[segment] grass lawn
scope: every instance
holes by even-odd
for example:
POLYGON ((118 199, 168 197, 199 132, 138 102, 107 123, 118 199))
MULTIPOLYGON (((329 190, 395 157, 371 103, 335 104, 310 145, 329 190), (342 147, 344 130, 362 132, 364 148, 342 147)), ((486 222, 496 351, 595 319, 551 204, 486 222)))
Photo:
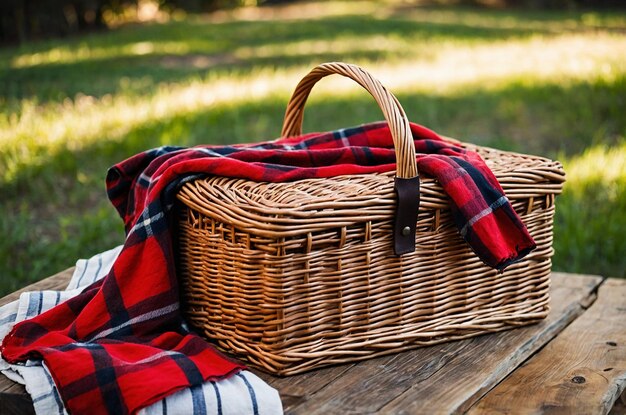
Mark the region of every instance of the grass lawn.
MULTIPOLYGON (((0 290, 0 296, 71 265, 77 260, 124 242, 122 224, 103 192, 107 167, 142 150, 164 144, 181 145, 246 142, 278 137, 286 101, 297 82, 313 65, 335 59, 364 65, 398 96, 410 119, 449 136, 485 145, 548 156, 563 161, 569 178, 564 192, 557 202, 554 269, 626 277, 626 14, 622 12, 521 12, 473 9, 412 7, 390 1, 303 2, 293 6, 242 10, 208 16, 181 16, 164 23, 128 24, 108 32, 67 39, 36 42, 0 50, 0 290)), ((343 79, 327 79, 317 87, 307 108, 304 131, 332 129, 382 119, 380 111, 367 94, 343 79)))

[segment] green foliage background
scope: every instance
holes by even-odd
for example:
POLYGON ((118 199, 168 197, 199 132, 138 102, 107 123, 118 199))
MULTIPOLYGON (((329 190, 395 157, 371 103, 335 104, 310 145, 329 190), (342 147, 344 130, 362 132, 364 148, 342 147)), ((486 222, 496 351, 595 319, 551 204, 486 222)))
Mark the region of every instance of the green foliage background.
MULTIPOLYGON (((251 8, 205 15, 175 15, 167 21, 125 24, 115 30, 66 39, 32 42, 0 50, 0 236, 0 295, 72 265, 76 261, 123 242, 122 224, 103 192, 107 167, 142 150, 164 144, 181 145, 259 141, 278 137, 286 102, 297 81, 313 66, 324 61, 341 60, 363 65, 383 81, 399 98, 412 121, 421 123, 443 134, 484 145, 559 158, 569 173, 565 191, 557 200, 554 269, 626 277, 626 132, 626 14, 622 12, 493 10, 457 7, 425 7, 393 1, 301 2, 294 5, 251 8)), ((381 119, 380 111, 368 95, 347 82, 330 81, 317 87, 307 107, 304 130, 327 130, 381 119)))

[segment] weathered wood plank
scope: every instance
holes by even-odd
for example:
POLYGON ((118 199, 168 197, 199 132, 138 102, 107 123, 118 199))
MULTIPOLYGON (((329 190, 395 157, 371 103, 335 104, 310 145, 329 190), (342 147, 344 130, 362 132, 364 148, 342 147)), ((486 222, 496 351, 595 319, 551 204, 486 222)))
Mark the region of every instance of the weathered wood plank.
POLYGON ((35 413, 31 397, 27 394, 23 386, 10 381, 5 376, 0 376, 2 382, 2 386, 0 389, 0 414, 12 414, 29 415, 35 413))
MULTIPOLYGON (((462 412, 468 409, 485 393, 492 388, 531 355, 553 338, 585 310, 583 306, 593 301, 597 287, 602 281, 601 277, 554 274, 552 290, 552 311, 547 319, 538 324, 514 330, 415 350, 362 362, 350 368, 342 375, 315 393, 309 393, 301 396, 301 403, 291 407, 289 413, 300 414, 380 413, 397 414, 462 412)), ((287 384, 280 392, 294 395, 287 384)))
POLYGON ((626 280, 609 279, 600 288, 597 301, 579 318, 570 325, 553 341, 544 348, 525 365, 517 370, 483 398, 470 413, 504 413, 506 408, 516 408, 521 413, 548 414, 605 414, 609 412, 626 387, 626 280))
MULTIPOLYGON (((2 374, 0 374, 0 399, 4 399, 7 397, 1 394, 6 394, 10 395, 17 394, 26 393, 26 392, 23 386, 14 382, 2 374)), ((2 413, 0 410, 0 414, 2 413)))
POLYGON ((74 266, 52 276, 32 284, 24 288, 0 298, 0 306, 7 304, 18 299, 21 293, 31 291, 56 290, 65 290, 70 280, 74 270, 74 266))
MULTIPOLYGON (((12 381, 0 373, 0 400, 2 408, 1 413, 29 414, 34 412, 31 399, 23 386, 12 381)), ((21 293, 29 291, 54 290, 64 290, 68 285, 74 270, 73 266, 50 277, 32 284, 22 289, 12 293, 0 299, 0 306, 1 306, 18 299, 21 293)))
MULTIPOLYGON (((593 301, 595 289, 601 278, 554 274, 552 292, 552 311, 547 320, 537 325, 487 336, 425 348, 354 364, 343 365, 326 368, 295 376, 281 378, 258 372, 257 374, 280 391, 286 413, 354 413, 377 408, 388 413, 409 413, 425 411, 435 413, 465 409, 491 388, 527 355, 545 343, 579 314, 593 301), (499 370, 486 381, 468 391, 464 388, 474 382, 470 372, 477 369, 483 376, 495 367, 499 370), (499 355, 509 360, 506 364, 496 365, 499 355), (445 404, 450 398, 463 403, 457 405, 445 404), (419 390, 423 390, 422 399, 418 394, 416 403, 411 401, 419 390), (511 354, 520 346, 523 350, 512 358, 511 354), (486 361, 492 363, 484 368, 486 361), (515 341, 505 339, 515 337, 515 341), (483 355, 492 356, 488 360, 483 355), (541 343, 534 347, 533 342, 541 343)), ((18 402, 25 399, 20 408, 31 407, 30 399, 21 386, 16 385, 11 388, 12 393, 0 397, 1 407, 7 401, 18 402)), ((63 289, 69 280, 71 269, 69 274, 55 282, 38 283, 26 289, 63 289)), ((0 383, 6 382, 13 383, 0 375, 0 383)), ((20 410, 12 413, 24 413, 20 410)))
POLYGON ((252 369, 254 373, 264 380, 270 385, 280 391, 284 411, 288 413, 295 407, 301 404, 310 396, 344 374, 348 370, 355 364, 347 364, 324 368, 301 374, 287 377, 278 377, 256 370, 252 369))
POLYGON ((609 415, 626 415, 626 390, 622 393, 621 398, 616 401, 613 407, 609 413, 609 415))

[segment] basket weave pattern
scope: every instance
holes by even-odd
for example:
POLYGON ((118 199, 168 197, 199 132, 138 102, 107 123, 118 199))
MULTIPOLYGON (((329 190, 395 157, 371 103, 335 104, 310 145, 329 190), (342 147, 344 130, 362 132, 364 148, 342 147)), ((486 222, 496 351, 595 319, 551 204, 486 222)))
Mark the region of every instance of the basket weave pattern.
MULTIPOLYGON (((502 330, 538 321, 547 315, 555 195, 560 194, 565 175, 559 163, 547 159, 463 144, 466 148, 478 152, 493 171, 538 246, 532 253, 500 274, 483 264, 461 238, 451 218, 447 197, 435 179, 422 178, 415 252, 399 256, 393 254, 392 221, 396 206, 392 173, 342 176, 271 184, 239 179, 213 177, 186 183, 177 195, 182 204, 179 226, 180 273, 186 316, 193 326, 223 349, 267 371, 287 376, 325 365, 359 360, 430 344, 502 330)), ((287 126, 293 117, 300 126, 305 98, 296 106, 300 112, 294 117, 286 116, 284 135, 299 134, 299 128, 287 126)))

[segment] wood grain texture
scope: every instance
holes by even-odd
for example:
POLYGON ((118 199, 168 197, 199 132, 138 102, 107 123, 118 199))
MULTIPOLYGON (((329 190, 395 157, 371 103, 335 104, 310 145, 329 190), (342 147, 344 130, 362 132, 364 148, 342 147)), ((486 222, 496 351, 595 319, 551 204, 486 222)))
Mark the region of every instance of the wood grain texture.
POLYGON ((301 404, 311 396, 341 376, 355 364, 345 364, 336 366, 327 367, 297 375, 285 377, 279 377, 256 370, 252 370, 256 374, 270 385, 280 391, 284 412, 289 413, 294 408, 301 404))
POLYGON ((0 374, 0 414, 10 414, 29 415, 35 413, 31 397, 26 392, 23 386, 10 381, 4 376, 0 374))
POLYGON ((8 395, 25 394, 26 392, 23 386, 14 382, 2 374, 0 374, 0 399, 3 403, 5 398, 7 400, 7 396, 2 395, 8 395))
MULTIPOLYGON (((33 404, 31 398, 26 392, 25 386, 15 383, 0 373, 0 414, 34 414, 33 404)), ((21 293, 29 291, 56 290, 64 290, 68 285, 74 270, 73 266, 50 277, 32 284, 22 289, 12 293, 0 299, 0 306, 7 304, 18 299, 21 293)))
MULTIPOLYGON (((601 281, 601 277, 554 274, 552 289, 552 310, 548 319, 536 325, 485 336, 423 348, 353 364, 334 366, 284 378, 256 372, 262 378, 279 390, 287 414, 374 413, 444 413, 463 412, 474 404, 480 397, 504 378, 531 354, 555 337, 593 302, 596 290, 601 281)), ((0 375, 0 412, 12 414, 32 413, 32 403, 22 387, 0 375)), ((52 281, 43 280, 27 289, 63 289, 71 273, 65 275, 57 274, 52 281)))
POLYGON ((583 313, 588 305, 595 300, 597 287, 603 280, 598 276, 580 276, 554 273, 552 277, 553 284, 551 292, 552 300, 552 311, 547 319, 536 325, 466 341, 459 345, 460 350, 453 360, 430 378, 425 383, 413 385, 408 391, 384 407, 382 413, 393 414, 409 414, 418 412, 437 413, 461 413, 466 411, 482 396, 518 367, 521 363, 555 337, 569 324, 583 313))
POLYGON ((65 290, 71 278, 75 267, 71 267, 52 276, 32 284, 8 295, 4 297, 0 298, 0 306, 7 304, 18 299, 21 293, 31 291, 56 290, 65 290))
POLYGON ((526 364, 515 372, 482 399, 476 407, 472 409, 471 414, 494 413, 569 414, 605 414, 609 412, 626 387, 626 280, 609 279, 600 288, 597 300, 588 310, 526 364), (514 412, 509 408, 516 408, 514 412))
MULTIPOLYGON (((484 394, 533 353, 548 342, 585 310, 585 306, 592 302, 598 285, 602 281, 601 277, 554 274, 552 290, 552 311, 547 319, 539 324, 518 329, 456 342, 447 343, 365 361, 348 367, 342 375, 319 389, 297 390, 289 382, 275 384, 271 375, 261 375, 277 388, 282 395, 289 395, 291 399, 287 413, 300 414, 387 413, 451 413, 466 411, 484 394)), ((285 379, 298 379, 297 375, 285 379)))
POLYGON ((621 398, 616 401, 613 407, 609 413, 609 415, 626 415, 626 390, 622 393, 621 398))

